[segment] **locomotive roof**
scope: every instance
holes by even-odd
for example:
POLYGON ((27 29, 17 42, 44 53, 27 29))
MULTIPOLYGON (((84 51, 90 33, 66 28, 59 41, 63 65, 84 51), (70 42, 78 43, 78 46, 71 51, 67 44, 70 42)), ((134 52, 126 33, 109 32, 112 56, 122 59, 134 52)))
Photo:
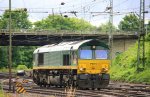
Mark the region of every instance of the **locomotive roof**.
POLYGON ((48 52, 61 51, 73 50, 77 50, 82 44, 92 41, 92 39, 88 39, 90 40, 84 40, 76 41, 62 42, 61 42, 57 44, 46 45, 38 48, 33 52, 35 53, 42 53, 46 52, 44 53, 48 52))

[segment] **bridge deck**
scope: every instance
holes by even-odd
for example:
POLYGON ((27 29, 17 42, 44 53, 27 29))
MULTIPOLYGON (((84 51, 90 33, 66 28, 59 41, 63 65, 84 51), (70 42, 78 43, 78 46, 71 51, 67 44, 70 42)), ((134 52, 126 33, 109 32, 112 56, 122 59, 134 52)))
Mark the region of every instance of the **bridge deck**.
MULTIPOLYGON (((95 32, 89 33, 66 32, 48 32, 42 31, 44 32, 12 32, 12 45, 15 46, 39 46, 48 44, 55 43, 62 41, 73 40, 92 39, 101 39, 99 40, 107 41, 109 37, 108 33, 102 33, 98 32, 100 33, 95 32)), ((134 33, 130 34, 132 33, 116 33, 113 35, 113 39, 137 39, 138 37, 134 33)), ((5 46, 9 45, 9 33, 7 31, 3 32, 5 31, 0 31, 0 44, 1 46, 5 46)))

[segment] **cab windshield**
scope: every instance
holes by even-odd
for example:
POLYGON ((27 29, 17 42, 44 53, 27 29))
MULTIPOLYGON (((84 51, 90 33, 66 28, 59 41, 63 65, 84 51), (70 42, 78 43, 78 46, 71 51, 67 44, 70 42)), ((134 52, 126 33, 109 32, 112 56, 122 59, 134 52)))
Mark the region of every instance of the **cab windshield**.
POLYGON ((106 50, 97 48, 93 50, 89 49, 80 49, 79 51, 79 55, 80 59, 108 59, 108 50, 106 50))
POLYGON ((95 50, 95 58, 98 59, 107 59, 108 56, 106 55, 108 55, 107 52, 108 54, 107 50, 95 50))
POLYGON ((80 50, 80 59, 92 59, 92 50, 80 50))

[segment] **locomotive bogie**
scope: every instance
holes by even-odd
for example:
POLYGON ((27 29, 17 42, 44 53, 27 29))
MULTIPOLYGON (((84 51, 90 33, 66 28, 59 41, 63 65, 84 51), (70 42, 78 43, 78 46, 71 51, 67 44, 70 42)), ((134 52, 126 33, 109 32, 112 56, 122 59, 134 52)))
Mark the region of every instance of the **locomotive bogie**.
POLYGON ((102 75, 96 74, 79 74, 78 77, 77 84, 78 82, 78 87, 81 88, 103 88, 107 86, 109 82, 109 74, 100 74, 102 75), (103 76, 108 76, 104 78, 103 77, 103 76))
MULTIPOLYGON (((69 78, 70 74, 69 76, 70 71, 68 70, 52 70, 46 69, 48 70, 34 70, 34 74, 33 77, 34 81, 36 84, 45 85, 54 86, 52 85, 57 86, 66 86, 69 80, 69 78)), ((76 75, 76 70, 72 70, 72 76, 74 80, 76 80, 76 76, 75 73, 76 75)))

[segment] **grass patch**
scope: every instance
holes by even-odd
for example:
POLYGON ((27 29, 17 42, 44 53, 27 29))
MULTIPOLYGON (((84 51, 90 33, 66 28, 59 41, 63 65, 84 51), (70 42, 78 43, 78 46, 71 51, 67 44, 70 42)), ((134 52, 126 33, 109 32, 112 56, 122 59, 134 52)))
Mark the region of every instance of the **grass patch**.
MULTIPOLYGON (((150 72, 149 74, 150 66, 150 42, 148 41, 146 42, 145 43, 145 52, 146 60, 145 69, 143 71, 139 72, 136 71, 137 61, 136 62, 137 58, 137 43, 132 47, 130 48, 125 52, 116 57, 117 58, 113 60, 113 63, 110 70, 111 78, 112 80, 123 81, 128 82, 141 83, 145 82, 143 83, 149 83, 150 85, 150 72)), ((142 66, 142 64, 139 65, 142 66)))
MULTIPOLYGON (((10 72, 9 71, 8 67, 6 70, 6 68, 2 68, 1 70, 0 68, 0 72, 6 73, 10 72)), ((12 68, 11 71, 15 73, 18 72, 16 71, 20 69, 12 68)), ((32 71, 32 69, 25 69, 25 71, 32 71)), ((24 70, 24 69, 23 68, 23 70, 24 70)))
POLYGON ((0 97, 6 97, 2 91, 1 89, 0 92, 0 97))
MULTIPOLYGON (((2 68, 1 67, 0 72, 4 72, 5 73, 9 72, 9 69, 7 68, 2 68)), ((13 68, 12 70, 11 68, 12 72, 16 72, 17 70, 13 68)))

